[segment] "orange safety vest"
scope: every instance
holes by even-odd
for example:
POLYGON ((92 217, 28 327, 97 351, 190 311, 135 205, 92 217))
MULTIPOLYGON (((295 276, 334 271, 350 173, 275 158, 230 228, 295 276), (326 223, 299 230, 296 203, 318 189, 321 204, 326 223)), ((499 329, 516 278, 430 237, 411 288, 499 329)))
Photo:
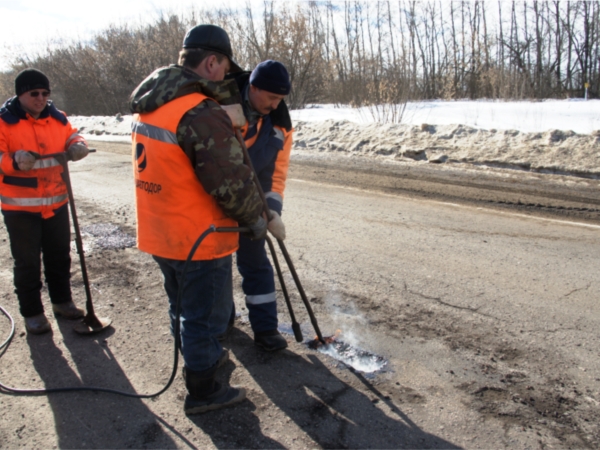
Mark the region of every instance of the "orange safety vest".
MULTIPOLYGON (((292 130, 288 131, 280 126, 274 126, 273 128, 278 138, 283 142, 283 146, 277 153, 274 166, 270 174, 271 184, 269 191, 264 186, 266 198, 274 197, 281 203, 283 200, 289 166, 292 143, 292 130)), ((253 162, 255 170, 259 171, 258 175, 259 181, 261 178, 261 174, 252 156, 253 154, 251 147, 255 144, 260 134, 264 122, 263 117, 259 117, 256 127, 256 132, 251 138, 246 138, 249 128, 248 120, 241 129, 241 132, 253 162)), ((272 157, 267 152, 267 157, 272 157)), ((261 154, 264 158, 265 153, 261 154)))
POLYGON ((37 120, 28 115, 26 119, 20 119, 17 123, 8 124, 0 119, 0 168, 3 173, 0 177, 0 197, 2 211, 19 211, 35 213, 40 213, 43 218, 48 218, 54 216, 54 211, 65 204, 68 200, 66 184, 62 178, 63 168, 55 158, 37 160, 32 170, 26 171, 15 170, 13 165, 14 159, 14 153, 18 150, 33 151, 42 155, 63 152, 70 145, 76 142, 86 142, 67 121, 65 125, 51 116, 37 120))
MULTIPOLYGON (((156 256, 177 260, 186 260, 193 245, 200 235, 212 225, 219 227, 238 227, 237 222, 224 214, 214 197, 207 193, 198 179, 188 157, 178 144, 176 133, 178 124, 185 113, 209 97, 195 92, 169 102, 151 113, 135 114, 133 118, 132 131, 132 144, 137 216, 137 241, 139 249, 156 256)), ((210 260, 226 256, 236 251, 238 247, 238 233, 212 233, 206 237, 191 260, 210 260)))

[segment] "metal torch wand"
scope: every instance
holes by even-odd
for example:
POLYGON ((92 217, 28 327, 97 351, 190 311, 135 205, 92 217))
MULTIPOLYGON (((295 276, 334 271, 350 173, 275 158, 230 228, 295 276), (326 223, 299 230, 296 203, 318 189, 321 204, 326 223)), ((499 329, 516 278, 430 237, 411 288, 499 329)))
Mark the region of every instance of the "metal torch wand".
MULTIPOLYGON (((304 291, 290 256, 283 241, 279 239, 277 239, 278 244, 290 271, 305 306, 318 339, 322 344, 326 344, 319 327, 311 306, 304 291)), ((262 201, 264 210, 269 222, 272 218, 272 216, 263 191, 249 156, 247 147, 239 129, 236 128, 236 136, 241 145, 244 155, 245 161, 250 168, 253 174, 253 179, 262 201)), ((284 279, 280 276, 280 282, 284 279)), ((291 306, 288 302, 288 306, 291 310, 291 306)))
MULTIPOLYGON (((77 218, 73 192, 68 167, 67 153, 63 152, 44 155, 40 155, 33 152, 29 152, 37 159, 43 159, 54 158, 60 163, 63 168, 63 172, 62 176, 67 188, 68 197, 75 234, 76 247, 79 258, 86 296, 86 314, 82 321, 78 323, 74 326, 74 330, 80 334, 90 334, 98 332, 108 327, 112 321, 108 318, 98 318, 94 311, 90 287, 85 261, 82 238, 77 218)), ((93 153, 96 149, 90 149, 93 153)))

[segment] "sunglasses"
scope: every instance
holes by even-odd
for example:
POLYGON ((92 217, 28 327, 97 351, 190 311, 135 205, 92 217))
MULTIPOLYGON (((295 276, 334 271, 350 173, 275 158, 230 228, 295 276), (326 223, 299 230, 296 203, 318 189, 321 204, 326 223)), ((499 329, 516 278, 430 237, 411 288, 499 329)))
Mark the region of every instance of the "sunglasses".
POLYGON ((40 94, 44 97, 48 97, 49 96, 51 92, 49 91, 42 91, 44 92, 36 91, 30 91, 29 94, 31 97, 35 98, 39 96, 40 94))

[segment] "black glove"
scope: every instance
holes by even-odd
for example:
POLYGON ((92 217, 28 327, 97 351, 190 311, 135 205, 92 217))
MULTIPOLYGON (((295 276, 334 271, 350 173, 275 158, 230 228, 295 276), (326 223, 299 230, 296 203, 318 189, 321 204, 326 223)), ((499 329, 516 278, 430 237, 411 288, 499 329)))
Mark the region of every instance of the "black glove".
POLYGON ((265 239, 267 232, 267 223, 265 219, 261 216, 259 216, 259 219, 254 223, 246 226, 250 231, 244 235, 252 240, 256 240, 265 239))

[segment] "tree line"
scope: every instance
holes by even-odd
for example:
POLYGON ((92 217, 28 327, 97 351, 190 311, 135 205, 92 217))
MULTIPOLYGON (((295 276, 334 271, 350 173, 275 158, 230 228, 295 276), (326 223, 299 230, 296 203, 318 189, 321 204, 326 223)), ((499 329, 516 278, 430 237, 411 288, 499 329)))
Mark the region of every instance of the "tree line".
POLYGON ((586 85, 589 97, 597 97, 600 91, 600 1, 470 1, 414 0, 376 1, 353 1, 285 2, 266 1, 259 6, 249 3, 241 9, 195 9, 182 14, 163 13, 151 24, 109 26, 89 40, 49 47, 40 53, 20 55, 12 62, 12 70, 0 74, 0 94, 4 100, 12 95, 14 75, 24 68, 35 67, 50 76, 55 102, 70 114, 87 115, 109 115, 128 112, 126 99, 139 82, 156 68, 175 63, 186 31, 198 23, 213 23, 228 30, 238 63, 249 70, 264 59, 277 59, 289 69, 293 87, 287 103, 294 109, 313 103, 330 103, 363 106, 404 104, 410 100, 441 99, 530 99, 583 97, 586 85))

